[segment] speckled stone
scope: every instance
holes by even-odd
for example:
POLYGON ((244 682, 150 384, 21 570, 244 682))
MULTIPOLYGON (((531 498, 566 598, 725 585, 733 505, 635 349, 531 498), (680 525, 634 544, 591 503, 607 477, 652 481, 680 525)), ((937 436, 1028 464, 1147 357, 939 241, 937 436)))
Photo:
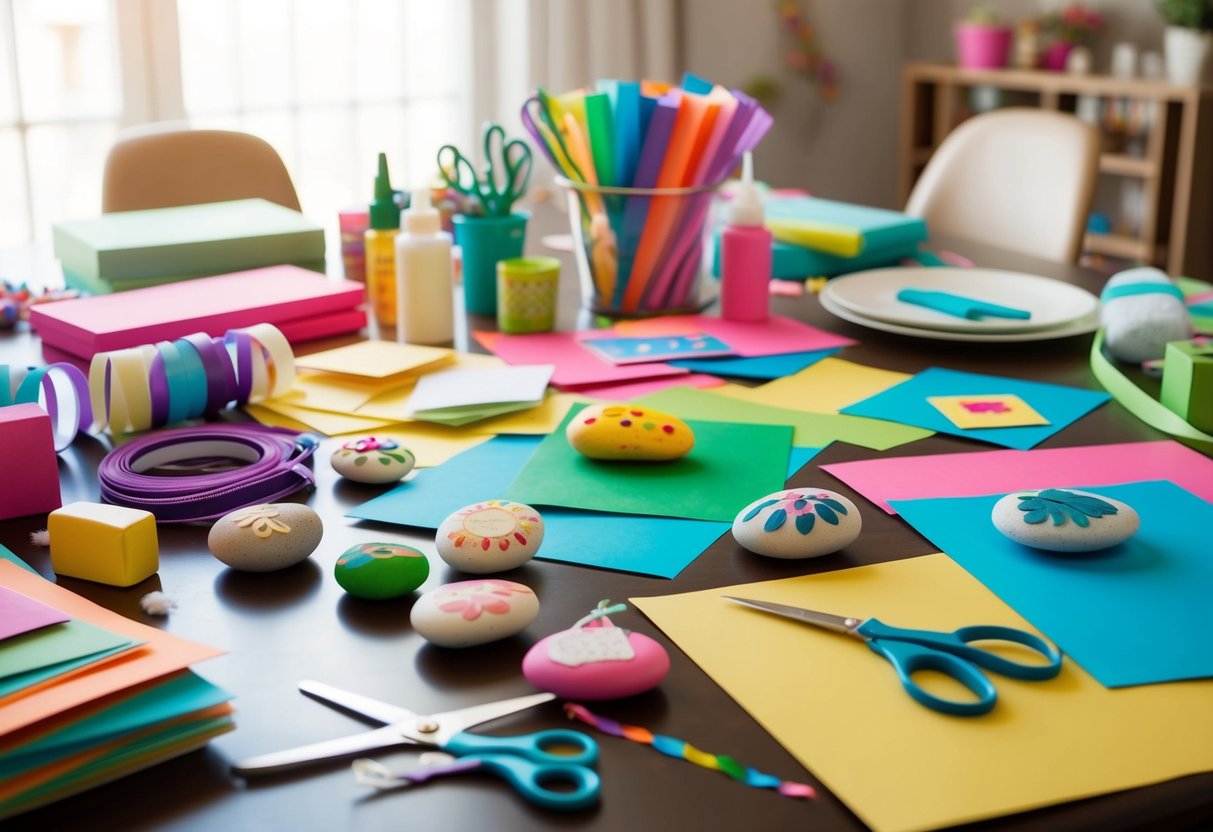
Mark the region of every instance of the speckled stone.
POLYGON ((538 512, 529 505, 499 499, 484 501, 467 506, 447 517, 439 527, 436 534, 436 548, 441 558, 451 566, 464 572, 481 574, 505 571, 515 568, 530 560, 538 550, 544 535, 544 523, 538 512))
POLYGON ((412 452, 401 446, 399 442, 391 437, 378 437, 370 436, 346 442, 331 454, 330 462, 335 471, 343 477, 352 481, 369 484, 383 484, 397 482, 409 473, 415 467, 415 458, 412 452))
POLYGON ((748 550, 757 554, 784 559, 802 559, 830 554, 852 543, 861 531, 862 521, 858 508, 847 498, 835 492, 818 488, 806 487, 775 492, 752 503, 739 513, 733 523, 732 532, 738 543, 748 550))
POLYGON ((250 506, 231 512, 215 522, 208 535, 208 548, 217 559, 234 569, 253 572, 268 572, 283 569, 305 560, 318 546, 323 534, 323 525, 317 513, 308 506, 295 503, 277 503, 250 506))
POLYGON ((1135 534, 1141 523, 1136 511, 1123 502, 1094 493, 1070 489, 1018 490, 999 499, 992 508, 991 519, 995 527, 1008 538, 1024 545, 1039 549, 1062 552, 1080 552, 1095 551, 1115 546, 1135 534))
POLYGON ((413 547, 392 543, 363 543, 349 548, 337 561, 334 567, 334 576, 339 585, 349 593, 357 597, 375 600, 394 598, 411 593, 424 583, 429 574, 429 562, 423 553, 413 547))
POLYGON ((526 628, 539 614, 539 602, 533 591, 524 585, 499 579, 485 578, 442 585, 422 595, 414 604, 410 613, 410 620, 415 631, 429 642, 442 647, 465 648, 506 638, 526 628))
POLYGON ((572 447, 585 456, 599 460, 666 461, 680 458, 690 452, 694 444, 694 433, 687 424, 675 416, 637 405, 608 404, 587 407, 576 414, 566 427, 566 435, 572 447))

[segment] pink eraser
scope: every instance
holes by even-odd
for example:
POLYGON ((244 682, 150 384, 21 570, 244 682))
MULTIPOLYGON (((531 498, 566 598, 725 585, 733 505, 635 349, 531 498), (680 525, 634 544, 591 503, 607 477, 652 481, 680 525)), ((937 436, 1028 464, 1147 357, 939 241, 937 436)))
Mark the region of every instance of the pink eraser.
POLYGON ((0 477, 0 519, 50 512, 61 506, 58 464, 50 415, 35 403, 24 403, 0 408, 0 457, 4 462, 5 475, 0 477))

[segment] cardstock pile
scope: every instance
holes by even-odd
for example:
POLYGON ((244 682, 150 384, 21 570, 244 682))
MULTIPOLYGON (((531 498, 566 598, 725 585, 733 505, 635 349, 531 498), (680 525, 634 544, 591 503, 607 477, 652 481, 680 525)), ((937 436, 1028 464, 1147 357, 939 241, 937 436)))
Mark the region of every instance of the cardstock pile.
POLYGON ((204 746, 212 738, 232 729, 230 696, 189 671, 190 664, 216 656, 221 652, 143 625, 95 605, 39 576, 0 546, 0 714, 0 818, 5 818, 93 787, 204 746))

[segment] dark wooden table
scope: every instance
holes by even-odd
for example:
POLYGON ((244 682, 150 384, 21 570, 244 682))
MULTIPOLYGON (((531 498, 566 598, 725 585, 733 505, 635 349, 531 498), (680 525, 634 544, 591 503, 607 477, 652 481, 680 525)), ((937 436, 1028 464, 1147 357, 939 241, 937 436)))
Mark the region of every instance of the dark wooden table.
MULTIPOLYGON (((599 807, 568 815, 536 809, 493 777, 455 777, 409 790, 368 797, 343 763, 246 783, 227 773, 232 760, 355 732, 361 724, 296 692, 296 683, 307 677, 426 711, 452 708, 532 692, 518 670, 522 656, 535 639, 568 626, 603 599, 674 593, 913 557, 935 551, 927 541, 817 468, 821 464, 876 456, 875 451, 833 444, 792 479, 793 485, 823 484, 867 507, 863 536, 840 555, 804 562, 785 562, 749 555, 726 534, 673 581, 535 560, 507 575, 534 588, 543 602, 539 617, 521 636, 459 652, 430 647, 409 628, 410 599, 372 603, 347 596, 331 578, 334 560, 351 544, 377 540, 411 543, 433 554, 432 538, 391 526, 345 520, 346 511, 380 490, 337 480, 326 459, 340 440, 330 439, 318 451, 316 492, 298 497, 319 511, 327 528, 314 558, 287 571, 261 575, 231 572, 207 553, 205 527, 160 526, 160 574, 126 591, 66 578, 62 585, 131 618, 222 648, 228 655, 195 667, 201 675, 235 694, 237 730, 194 753, 9 821, 4 828, 149 830, 534 830, 769 829, 858 830, 864 826, 826 790, 816 802, 798 802, 728 781, 723 775, 667 758, 638 745, 599 734, 603 793, 599 807), (139 610, 139 597, 161 587, 180 604, 167 619, 149 619, 139 610)), ((640 614, 630 610, 614 620, 663 641, 672 655, 671 673, 657 691, 597 707, 599 713, 679 738, 789 780, 817 781, 640 614)), ((998 345, 923 340, 876 332, 840 321, 821 309, 815 297, 774 298, 772 310, 860 340, 843 358, 910 373, 933 365, 1096 388, 1086 361, 1090 337, 998 345)), ((1213 821, 1213 775, 1206 774, 978 824, 977 829, 1094 830, 1208 828, 1213 821)), ((1164 438, 1112 402, 1057 434, 1045 447, 1164 438)), ((97 500, 96 469, 109 441, 86 435, 60 457, 63 500, 97 500)), ((1103 279, 1092 273, 967 244, 951 244, 980 264, 1064 278, 1097 291, 1103 279)), ((46 525, 42 517, 0 522, 0 540, 49 577, 47 551, 30 546, 28 533, 46 525)), ((487 732, 513 733, 567 725, 558 705, 552 703, 487 726, 487 732)), ((979 450, 989 446, 938 435, 887 453, 901 455, 979 450)), ((0 338, 0 361, 37 360, 37 339, 25 333, 0 338)), ((426 589, 459 577, 434 556, 426 589)), ((576 289, 568 268, 562 323, 573 324, 576 289)), ((415 761, 415 751, 379 756, 391 763, 415 761)))

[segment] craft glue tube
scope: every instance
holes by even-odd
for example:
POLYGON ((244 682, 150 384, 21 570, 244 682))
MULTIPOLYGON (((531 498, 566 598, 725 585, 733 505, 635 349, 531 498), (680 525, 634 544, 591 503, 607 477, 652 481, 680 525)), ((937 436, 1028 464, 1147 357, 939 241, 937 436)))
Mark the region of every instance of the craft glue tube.
POLYGON ((721 315, 726 320, 744 322, 760 322, 767 320, 769 305, 769 285, 771 281, 773 241, 771 232, 765 228, 763 207, 753 182, 752 156, 748 151, 744 156, 742 181, 729 208, 729 223, 721 234, 721 315))
POLYGON ((441 230, 441 214, 431 206, 429 189, 419 188, 414 193, 410 208, 401 214, 401 232, 395 241, 395 293, 398 342, 428 345, 444 344, 453 341, 453 296, 451 235, 441 230))
POLYGON ((389 180, 386 154, 380 153, 378 157, 378 171, 374 184, 374 197, 369 207, 369 227, 365 234, 365 255, 367 288, 375 318, 382 334, 385 328, 396 324, 397 301, 396 296, 395 241, 400 229, 401 213, 389 180))

